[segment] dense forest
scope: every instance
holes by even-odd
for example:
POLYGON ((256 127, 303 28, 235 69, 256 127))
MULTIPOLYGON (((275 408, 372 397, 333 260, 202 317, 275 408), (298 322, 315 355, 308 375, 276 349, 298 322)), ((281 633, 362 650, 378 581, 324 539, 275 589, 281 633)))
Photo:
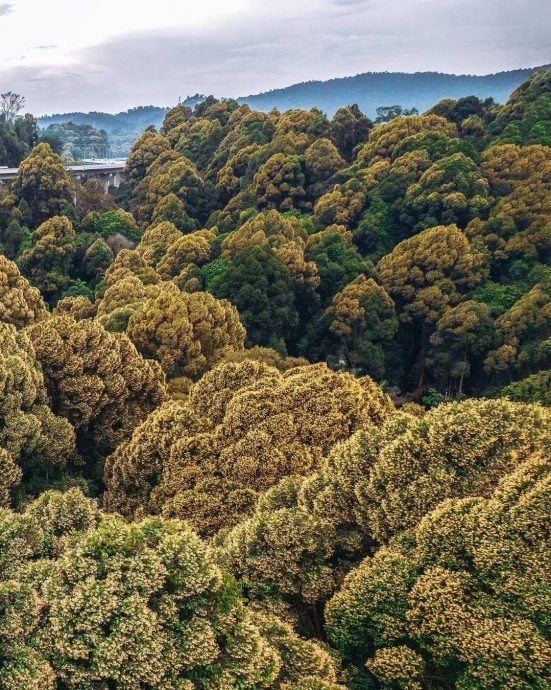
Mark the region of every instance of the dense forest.
POLYGON ((210 97, 192 108, 182 103, 168 112, 159 131, 151 126, 135 140, 116 199, 95 180, 76 185, 48 143, 38 142, 0 197, 0 690, 546 690, 550 679, 550 391, 551 71, 540 71, 518 88, 504 106, 473 96, 441 100, 427 111, 373 123, 356 105, 340 108, 330 120, 320 109, 261 112, 210 97))

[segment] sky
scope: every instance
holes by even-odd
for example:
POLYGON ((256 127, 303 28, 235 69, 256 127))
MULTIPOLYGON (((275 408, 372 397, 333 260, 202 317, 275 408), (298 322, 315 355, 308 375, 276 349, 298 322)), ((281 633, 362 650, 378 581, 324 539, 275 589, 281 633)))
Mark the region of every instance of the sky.
POLYGON ((484 74, 551 63, 551 1, 543 0, 147 0, 0 0, 0 91, 13 90, 26 96, 26 109, 38 115, 81 110, 115 112, 139 105, 175 105, 180 97, 201 93, 230 97, 244 96, 304 81, 352 75, 369 71, 435 71, 468 74, 484 74))

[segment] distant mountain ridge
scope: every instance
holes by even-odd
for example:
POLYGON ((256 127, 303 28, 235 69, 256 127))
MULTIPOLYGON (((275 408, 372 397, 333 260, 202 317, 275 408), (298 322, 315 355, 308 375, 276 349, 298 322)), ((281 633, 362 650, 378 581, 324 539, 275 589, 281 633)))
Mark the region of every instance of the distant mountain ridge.
POLYGON ((512 92, 535 72, 550 67, 546 66, 520 69, 479 76, 473 75, 457 75, 434 72, 403 73, 395 72, 371 72, 323 81, 314 81, 299 83, 283 88, 239 98, 239 103, 247 103, 256 110, 268 111, 274 108, 282 110, 317 107, 331 117, 341 107, 356 103, 367 116, 374 118, 377 107, 398 104, 405 108, 417 108, 421 113, 445 98, 457 99, 466 96, 474 95, 483 99, 491 97, 499 103, 505 103, 512 92))
POLYGON ((153 106, 140 106, 115 114, 94 111, 90 112, 75 112, 45 115, 38 118, 39 126, 45 127, 51 124, 56 124, 71 121, 75 124, 87 124, 99 129, 104 129, 109 134, 117 134, 123 130, 127 131, 129 127, 140 128, 163 121, 168 108, 153 106))

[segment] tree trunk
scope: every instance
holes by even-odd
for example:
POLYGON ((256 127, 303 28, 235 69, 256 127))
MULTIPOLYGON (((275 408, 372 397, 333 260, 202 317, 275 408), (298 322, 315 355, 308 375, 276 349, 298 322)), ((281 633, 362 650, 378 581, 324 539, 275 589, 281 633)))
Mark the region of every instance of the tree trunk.
POLYGON ((419 367, 419 372, 417 384, 415 391, 413 393, 414 400, 418 400, 422 397, 424 390, 424 386, 426 363, 426 329, 424 321, 423 323, 421 334, 421 348, 418 361, 419 367))
MULTIPOLYGON (((464 379, 465 365, 462 370, 462 371, 459 384, 459 395, 462 395, 463 385, 464 379)), ((466 365, 467 359, 467 352, 465 349, 464 353, 463 364, 466 365)))

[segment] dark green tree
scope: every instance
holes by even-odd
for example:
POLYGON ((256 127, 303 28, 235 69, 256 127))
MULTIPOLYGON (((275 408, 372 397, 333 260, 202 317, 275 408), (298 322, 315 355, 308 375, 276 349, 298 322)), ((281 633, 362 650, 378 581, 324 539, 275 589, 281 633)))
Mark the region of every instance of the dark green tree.
POLYGON ((212 293, 219 298, 227 299, 237 307, 242 321, 247 330, 249 345, 273 345, 289 337, 298 323, 298 315, 295 305, 295 295, 293 282, 288 269, 267 246, 253 246, 243 250, 237 254, 226 271, 213 282, 212 293))

